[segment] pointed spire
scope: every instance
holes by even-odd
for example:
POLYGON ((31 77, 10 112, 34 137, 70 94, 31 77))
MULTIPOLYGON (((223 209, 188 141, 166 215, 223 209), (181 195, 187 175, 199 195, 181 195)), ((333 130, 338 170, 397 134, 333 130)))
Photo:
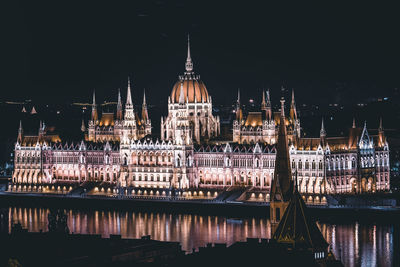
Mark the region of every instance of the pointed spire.
POLYGON ((143 105, 146 105, 146 98, 145 94, 145 90, 144 88, 143 95, 143 105))
POLYGON ((266 103, 269 108, 271 106, 270 93, 270 89, 267 89, 266 94, 266 102, 268 103, 266 103))
POLYGON ((278 243, 288 245, 294 249, 298 248, 311 250, 314 253, 319 253, 324 252, 323 256, 327 254, 327 249, 329 245, 323 236, 317 225, 310 215, 307 209, 308 209, 304 201, 297 188, 294 188, 293 193, 291 193, 290 199, 287 207, 276 230, 273 234, 272 239, 278 243))
POLYGON ((96 106, 95 94, 95 90, 93 90, 93 95, 92 102, 92 106, 96 106))
POLYGON ((37 112, 34 106, 33 105, 31 112, 31 114, 37 114, 37 112))
POLYGON ((187 48, 187 58, 185 66, 186 72, 191 73, 193 70, 193 65, 190 52, 190 38, 188 33, 187 48))
POLYGON ((295 105, 295 98, 294 93, 294 89, 292 89, 292 95, 291 104, 294 105, 295 105))
POLYGON ((321 127, 320 132, 320 136, 321 138, 326 137, 326 131, 324 125, 324 120, 322 117, 321 127))
POLYGON ((272 110, 270 98, 270 91, 269 88, 266 92, 266 105, 267 119, 270 120, 272 119, 272 110))
POLYGON ((180 91, 179 98, 179 102, 180 104, 184 104, 185 102, 184 95, 183 82, 181 82, 180 91))
POLYGON ((292 181, 292 173, 290 165, 290 159, 289 155, 287 135, 286 131, 284 109, 284 103, 285 101, 282 97, 281 102, 281 114, 279 127, 278 134, 278 139, 276 147, 277 150, 276 155, 275 163, 274 178, 271 190, 271 200, 276 201, 288 201, 291 193, 290 189, 292 181), (277 195, 281 195, 278 198, 277 195))
POLYGON ((353 117, 353 119, 352 128, 356 128, 356 124, 355 117, 353 117))
POLYGON ((380 121, 378 131, 378 139, 379 143, 377 144, 381 147, 384 146, 385 142, 385 139, 383 127, 382 117, 380 117, 380 121))
POLYGON ((85 121, 84 123, 84 118, 82 118, 81 129, 82 132, 85 132, 86 130, 85 121))
POLYGON ((96 104, 95 95, 95 89, 93 92, 92 110, 92 114, 91 118, 94 123, 98 120, 98 116, 96 104))
POLYGON ((25 106, 24 105, 21 112, 23 113, 26 113, 27 112, 25 106))
POLYGON ((149 118, 148 117, 147 105, 146 103, 145 90, 143 93, 143 97, 142 112, 142 119, 145 123, 147 122, 149 118))
POLYGON ((128 76, 127 94, 126 106, 129 106, 129 108, 133 107, 131 93, 131 86, 130 77, 128 76))
POLYGON ((292 98, 291 102, 290 115, 291 119, 296 120, 297 118, 297 113, 296 106, 295 102, 294 89, 292 89, 292 98))
POLYGON ((261 110, 266 110, 267 108, 265 98, 265 92, 266 91, 262 90, 262 99, 261 106, 261 110))
POLYGON ((118 89, 118 95, 117 110, 117 120, 121 120, 123 119, 122 110, 122 101, 120 91, 120 89, 118 89))
POLYGON ((17 140, 20 144, 22 142, 23 136, 23 131, 22 122, 21 119, 19 124, 18 135, 17 140))
POLYGON ((237 101, 236 106, 236 120, 238 121, 242 121, 243 117, 243 115, 240 103, 240 89, 238 89, 237 101))

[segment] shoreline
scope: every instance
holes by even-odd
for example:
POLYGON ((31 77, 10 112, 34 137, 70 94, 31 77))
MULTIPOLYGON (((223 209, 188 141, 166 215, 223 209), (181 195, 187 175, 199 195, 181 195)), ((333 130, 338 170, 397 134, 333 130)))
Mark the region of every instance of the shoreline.
MULTIPOLYGON (((144 212, 161 212, 174 213, 197 214, 215 215, 231 217, 269 217, 269 203, 251 202, 221 202, 202 200, 167 200, 147 199, 133 198, 135 199, 103 197, 99 196, 83 197, 74 197, 62 195, 27 194, 3 192, 0 195, 0 207, 18 206, 33 207, 56 208, 54 207, 77 209, 130 210, 144 212)), ((344 216, 349 219, 369 219, 382 220, 387 219, 387 214, 392 217, 400 218, 400 207, 378 206, 308 206, 310 215, 319 219, 337 219, 337 216, 344 216)))

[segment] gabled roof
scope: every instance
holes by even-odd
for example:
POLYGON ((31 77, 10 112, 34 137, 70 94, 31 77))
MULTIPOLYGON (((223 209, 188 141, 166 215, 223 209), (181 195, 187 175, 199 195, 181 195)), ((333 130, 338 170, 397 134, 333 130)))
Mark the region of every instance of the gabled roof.
POLYGON ((311 218, 307 213, 307 208, 302 198, 297 189, 295 189, 293 193, 288 206, 272 238, 278 241, 276 242, 290 245, 294 248, 313 249, 313 251, 326 251, 329 244, 327 243, 315 222, 311 218))

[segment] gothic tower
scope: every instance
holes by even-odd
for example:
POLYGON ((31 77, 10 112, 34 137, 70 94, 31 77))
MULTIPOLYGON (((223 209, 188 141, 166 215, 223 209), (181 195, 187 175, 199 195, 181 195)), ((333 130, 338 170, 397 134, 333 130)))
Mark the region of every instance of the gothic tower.
POLYGON ((277 148, 274 173, 274 178, 272 184, 271 190, 270 205, 270 220, 274 230, 279 223, 289 203, 290 198, 292 190, 292 174, 290 165, 290 161, 288 147, 288 142, 285 124, 284 103, 284 99, 281 99, 281 112, 278 136, 278 139, 276 147, 277 148))
POLYGON ((129 76, 128 78, 127 93, 127 97, 125 107, 124 121, 123 128, 123 136, 125 137, 132 138, 136 140, 137 138, 136 125, 136 121, 134 109, 131 94, 131 84, 129 76))

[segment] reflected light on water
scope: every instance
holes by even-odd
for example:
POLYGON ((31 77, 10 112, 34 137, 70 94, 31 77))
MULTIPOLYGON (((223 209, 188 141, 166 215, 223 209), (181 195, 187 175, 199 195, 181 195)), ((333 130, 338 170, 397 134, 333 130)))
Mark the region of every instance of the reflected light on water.
MULTIPOLYGON (((69 229, 71 233, 88 234, 100 234, 104 237, 111 235, 120 235, 124 238, 140 238, 145 235, 150 235, 152 239, 164 241, 176 241, 181 243, 182 249, 189 252, 200 247, 204 247, 208 243, 226 243, 228 246, 238 241, 244 241, 248 238, 271 238, 271 226, 268 218, 254 218, 232 219, 221 216, 213 216, 190 214, 175 214, 148 212, 96 210, 90 211, 67 210, 69 229)), ((319 228, 328 242, 337 258, 342 260, 345 266, 391 266, 393 259, 393 225, 362 224, 356 223, 336 224, 318 223, 319 228)), ((14 223, 20 222, 22 226, 32 232, 47 231, 47 221, 49 209, 39 208, 9 207, 9 230, 14 223)))

